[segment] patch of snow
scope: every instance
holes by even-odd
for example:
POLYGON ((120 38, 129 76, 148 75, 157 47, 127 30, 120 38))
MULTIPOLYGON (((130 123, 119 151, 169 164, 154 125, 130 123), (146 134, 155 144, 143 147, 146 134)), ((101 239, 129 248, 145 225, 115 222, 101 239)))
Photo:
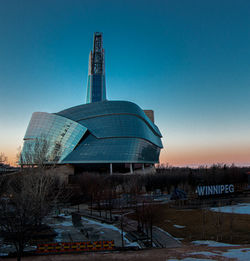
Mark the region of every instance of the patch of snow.
POLYGON ((250 203, 241 203, 239 204, 230 206, 226 206, 210 208, 211 211, 218 212, 228 213, 241 214, 249 214, 250 216, 250 203))
POLYGON ((231 249, 226 252, 223 252, 222 255, 223 257, 230 258, 236 258, 236 260, 245 261, 249 261, 250 259, 250 248, 244 248, 242 249, 231 249))
MULTIPOLYGON (((72 216, 64 213, 61 213, 61 214, 55 215, 52 218, 58 218, 58 217, 65 218, 65 219, 71 219, 72 216)), ((51 217, 50 218, 51 218, 51 217)))
POLYGON ((238 245, 230 244, 219 242, 208 240, 195 240, 197 241, 192 241, 193 244, 198 245, 205 245, 213 247, 217 247, 230 246, 240 246, 238 245))
POLYGON ((1 247, 2 249, 6 248, 10 248, 14 246, 13 245, 7 244, 2 244, 1 247))
POLYGON ((178 259, 168 259, 165 261, 177 261, 181 260, 184 261, 182 260, 187 261, 197 261, 201 260, 202 261, 202 260, 206 261, 207 260, 211 261, 211 259, 201 258, 187 257, 186 258, 178 259))
POLYGON ((173 238, 179 241, 181 241, 185 239, 183 238, 179 238, 175 237, 173 238))
MULTIPOLYGON (((107 229, 113 230, 119 232, 121 235, 121 230, 115 226, 110 224, 103 223, 96 221, 83 217, 81 217, 82 220, 90 224, 96 225, 101 227, 107 229)), ((139 244, 136 242, 130 242, 126 237, 125 238, 126 234, 127 233, 123 232, 123 237, 126 244, 126 246, 136 246, 140 248, 139 244)))
POLYGON ((62 213, 60 214, 59 214, 56 216, 63 217, 68 216, 64 214, 66 213, 62 213))
POLYGON ((0 252, 0 257, 3 256, 8 256, 8 253, 12 251, 14 251, 14 245, 6 244, 3 243, 2 245, 0 242, 0 250, 4 252, 0 252))
POLYGON ((64 214, 65 219, 66 218, 70 218, 71 220, 72 216, 73 215, 65 214, 64 214))
POLYGON ((186 257, 186 258, 180 260, 189 261, 197 261, 201 260, 202 261, 202 260, 207 261, 211 261, 211 259, 201 258, 190 257, 186 257))
POLYGON ((73 225, 71 221, 63 221, 63 222, 58 224, 58 225, 63 226, 73 226, 73 225))
POLYGON ((116 226, 109 224, 103 223, 96 221, 83 217, 81 217, 81 219, 90 224, 92 224, 103 227, 104 228, 114 230, 120 232, 120 228, 119 230, 116 226))
POLYGON ((139 244, 136 242, 131 242, 126 239, 125 238, 126 242, 127 247, 128 246, 132 246, 140 248, 139 244))
POLYGON ((187 226, 178 225, 174 224, 173 226, 176 228, 182 229, 180 228, 185 228, 187 226))
POLYGON ((64 231, 65 230, 54 228, 56 229, 54 229, 57 234, 58 235, 54 238, 55 242, 62 242, 62 234, 64 231))
POLYGON ((192 255, 190 254, 194 255, 198 255, 213 256, 217 256, 217 254, 212 252, 205 251, 202 251, 198 252, 194 252, 189 254, 192 255))
POLYGON ((35 245, 27 245, 26 243, 25 250, 26 251, 33 251, 37 249, 37 246, 35 245))

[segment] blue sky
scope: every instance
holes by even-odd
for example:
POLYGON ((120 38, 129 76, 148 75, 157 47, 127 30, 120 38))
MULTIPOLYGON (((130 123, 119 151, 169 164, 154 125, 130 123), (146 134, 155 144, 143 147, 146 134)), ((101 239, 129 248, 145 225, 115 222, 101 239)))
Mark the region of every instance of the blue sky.
POLYGON ((33 1, 1 0, 0 5, 0 91, 1 128, 0 133, 0 152, 5 152, 12 162, 18 146, 22 144, 22 139, 33 111, 55 112, 85 102, 89 51, 92 47, 93 34, 96 30, 103 32, 106 63, 107 95, 108 99, 133 101, 144 109, 154 109, 156 122, 164 137, 164 149, 161 156, 161 162, 176 165, 209 164, 217 162, 243 164, 250 163, 250 17, 250 2, 241 0, 205 0, 201 1, 187 0, 117 1, 53 0, 33 1))

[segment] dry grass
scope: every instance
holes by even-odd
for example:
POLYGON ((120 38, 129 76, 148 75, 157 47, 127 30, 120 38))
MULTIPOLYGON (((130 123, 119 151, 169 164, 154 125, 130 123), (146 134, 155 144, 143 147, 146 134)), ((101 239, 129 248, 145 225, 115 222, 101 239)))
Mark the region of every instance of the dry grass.
POLYGON ((159 205, 158 209, 158 213, 155 220, 154 224, 162 228, 169 233, 175 237, 180 238, 184 238, 183 242, 190 242, 194 240, 217 240, 217 234, 219 237, 219 241, 238 244, 250 244, 249 230, 250 232, 250 215, 234 214, 223 213, 213 212, 208 210, 204 212, 205 211, 200 209, 190 210, 181 210, 170 208, 166 205, 159 205), (173 226, 175 224, 185 226, 185 228, 177 228, 173 226), (233 218, 233 233, 231 233, 231 222, 233 218), (218 227, 218 222, 219 218, 222 221, 218 227), (231 234, 232 236, 232 243, 231 240, 231 234))

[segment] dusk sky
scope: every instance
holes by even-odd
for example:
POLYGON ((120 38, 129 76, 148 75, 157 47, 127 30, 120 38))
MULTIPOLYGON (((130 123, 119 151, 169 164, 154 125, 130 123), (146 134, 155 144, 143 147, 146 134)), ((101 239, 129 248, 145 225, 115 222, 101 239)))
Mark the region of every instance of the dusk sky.
POLYGON ((141 108, 154 110, 156 123, 162 133, 164 148, 161 153, 161 162, 176 166, 201 165, 220 163, 243 165, 250 164, 250 0, 244 0, 131 0, 122 1, 94 0, 0 0, 0 109, 1 113, 0 124, 0 151, 7 155, 10 163, 14 164, 18 146, 20 146, 32 113, 36 111, 55 112, 77 105, 85 103, 89 53, 92 48, 94 32, 103 32, 105 56, 107 96, 109 100, 127 100, 137 103, 141 108))

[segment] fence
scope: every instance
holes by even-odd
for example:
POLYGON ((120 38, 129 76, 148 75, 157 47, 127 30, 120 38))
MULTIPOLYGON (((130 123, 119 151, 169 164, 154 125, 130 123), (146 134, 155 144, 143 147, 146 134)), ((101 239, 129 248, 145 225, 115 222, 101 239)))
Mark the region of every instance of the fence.
POLYGON ((39 253, 60 253, 69 252, 90 251, 99 251, 110 250, 114 250, 114 240, 106 240, 101 241, 96 241, 90 242, 92 241, 78 242, 64 242, 52 243, 38 244, 37 247, 36 252, 39 253))

